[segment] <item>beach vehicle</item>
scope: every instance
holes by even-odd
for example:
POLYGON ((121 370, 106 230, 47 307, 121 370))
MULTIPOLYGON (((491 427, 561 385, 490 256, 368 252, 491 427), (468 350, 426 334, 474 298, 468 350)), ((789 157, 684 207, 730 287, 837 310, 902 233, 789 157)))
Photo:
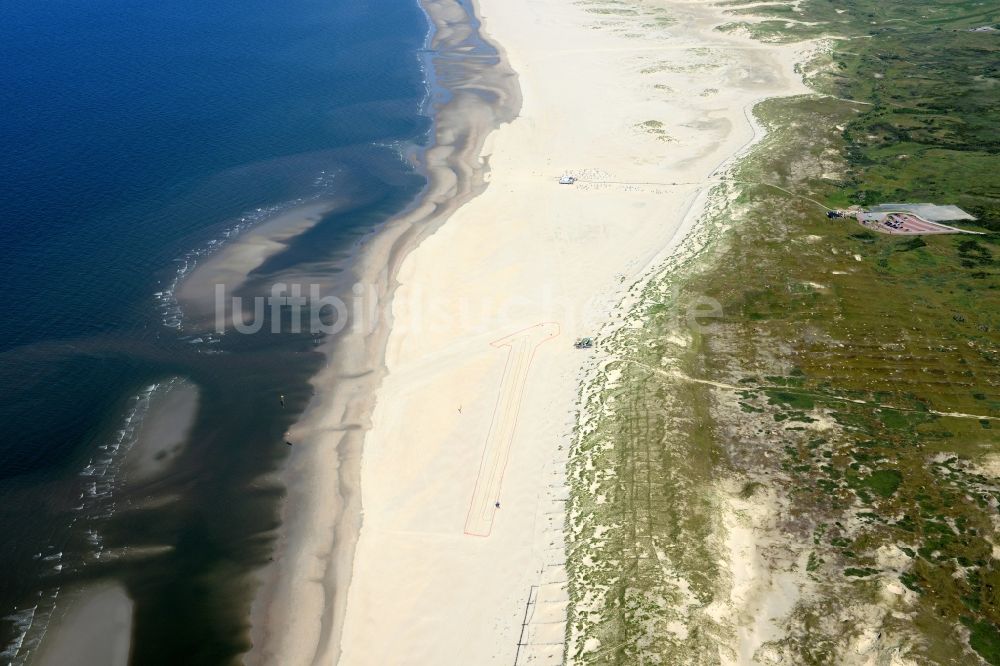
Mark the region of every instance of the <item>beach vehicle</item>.
POLYGON ((588 337, 584 337, 576 340, 574 347, 578 349, 587 349, 593 347, 593 342, 592 338, 588 337))
POLYGON ((559 183, 562 184, 569 184, 571 185, 575 183, 576 179, 575 177, 569 175, 565 175, 560 178, 559 183))

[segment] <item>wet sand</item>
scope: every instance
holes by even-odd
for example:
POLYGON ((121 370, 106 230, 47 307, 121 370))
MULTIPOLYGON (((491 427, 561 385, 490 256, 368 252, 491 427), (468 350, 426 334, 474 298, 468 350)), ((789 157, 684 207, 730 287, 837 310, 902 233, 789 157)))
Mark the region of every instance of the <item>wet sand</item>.
POLYGON ((144 481, 164 474, 188 444, 188 438, 196 416, 199 402, 199 390, 197 386, 184 380, 174 379, 152 397, 149 409, 144 419, 136 442, 128 452, 125 472, 129 482, 144 481))
MULTIPOLYGON (((288 432, 296 444, 282 479, 287 490, 280 540, 273 564, 260 573, 261 586, 252 613, 252 651, 246 656, 248 664, 330 664, 338 661, 353 558, 362 518, 359 482, 362 446, 370 421, 377 388, 385 374, 384 357, 390 322, 381 317, 373 326, 353 327, 329 344, 330 366, 313 380, 316 394, 303 419, 288 432)), ((426 238, 432 235, 458 208, 483 191, 491 169, 484 148, 492 131, 516 117, 521 99, 515 76, 503 58, 482 49, 465 6, 453 0, 428 0, 422 4, 436 30, 430 43, 440 84, 449 91, 448 101, 435 109, 434 140, 422 157, 422 169, 429 183, 416 205, 387 224, 362 250, 355 267, 356 279, 366 285, 365 309, 385 315, 398 284, 396 276, 405 257, 426 238)))
POLYGON ((224 323, 231 324, 231 299, 245 284, 252 271, 262 265, 269 258, 286 248, 289 241, 316 225, 325 215, 334 209, 335 205, 329 202, 317 202, 292 208, 253 228, 226 245, 218 252, 197 266, 194 271, 180 283, 176 296, 184 312, 187 327, 209 329, 216 326, 216 285, 224 285, 226 295, 224 323))
POLYGON ((42 666, 127 666, 130 648, 133 604, 123 587, 117 583, 102 583, 64 595, 72 600, 64 605, 63 615, 50 629, 33 663, 42 666))

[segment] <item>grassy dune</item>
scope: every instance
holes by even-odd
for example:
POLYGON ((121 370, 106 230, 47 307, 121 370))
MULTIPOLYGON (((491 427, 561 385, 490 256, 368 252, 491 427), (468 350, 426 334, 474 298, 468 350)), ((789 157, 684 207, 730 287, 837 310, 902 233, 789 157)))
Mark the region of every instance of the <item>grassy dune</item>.
POLYGON ((716 190, 705 220, 679 257, 634 295, 638 303, 622 326, 599 341, 609 358, 585 389, 577 446, 571 461, 572 498, 568 528, 571 596, 568 661, 583 663, 714 663, 751 656, 764 663, 880 663, 891 658, 936 664, 1000 662, 1000 263, 1000 172, 999 33, 969 33, 966 28, 1000 23, 1000 12, 981 2, 805 2, 756 7, 758 16, 781 18, 743 25, 761 39, 789 40, 839 35, 806 71, 820 96, 768 102, 756 108, 770 135, 716 190), (831 207, 885 201, 932 201, 958 204, 978 216, 981 235, 899 239, 873 234, 848 221, 828 221, 817 202, 831 207), (687 318, 705 295, 721 304, 722 318, 687 318), (741 653, 741 638, 758 636, 754 655, 741 653))

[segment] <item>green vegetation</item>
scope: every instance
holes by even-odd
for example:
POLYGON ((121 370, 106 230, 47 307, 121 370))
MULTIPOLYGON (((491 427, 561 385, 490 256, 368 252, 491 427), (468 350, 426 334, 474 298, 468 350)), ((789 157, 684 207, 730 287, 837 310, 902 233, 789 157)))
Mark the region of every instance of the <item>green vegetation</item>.
POLYGON ((887 498, 893 495, 899 487, 902 481, 902 474, 897 470, 889 469, 875 470, 871 475, 864 479, 862 483, 867 487, 883 498, 887 498))
POLYGON ((979 622, 971 625, 970 630, 971 630, 970 643, 975 650, 986 659, 989 663, 993 664, 1000 663, 1000 630, 995 626, 985 622, 979 622))
POLYGON ((649 120, 641 123, 637 124, 637 128, 646 133, 654 135, 657 138, 662 141, 673 141, 673 140, 664 128, 664 124, 662 122, 655 120, 649 120))
MULTIPOLYGON (((1000 453, 1000 441, 981 425, 1000 415, 997 331, 1000 326, 1000 273, 996 262, 997 236, 898 239, 857 230, 848 222, 829 222, 803 203, 780 197, 773 188, 748 187, 738 200, 743 220, 686 281, 680 295, 706 293, 720 300, 727 318, 704 338, 704 378, 740 383, 740 423, 734 424, 729 410, 712 409, 712 427, 728 439, 720 443, 740 475, 762 473, 768 466, 741 461, 731 455, 765 437, 781 455, 778 464, 797 523, 825 524, 806 569, 815 579, 827 581, 828 597, 814 607, 803 604, 796 610, 800 623, 824 613, 849 617, 892 577, 915 594, 913 622, 901 622, 886 614, 878 627, 889 636, 921 635, 908 648, 919 663, 945 663, 970 648, 989 663, 996 663, 988 628, 1000 624, 1000 581, 992 544, 998 540, 991 516, 1000 498, 997 479, 985 476, 976 465, 985 454, 1000 453), (898 552, 905 559, 880 565, 887 552, 898 552), (795 214, 773 215, 779 206, 795 214), (831 583, 839 569, 843 583, 831 583), (819 438, 814 425, 825 421, 819 438), (975 630, 958 631, 964 622, 975 630)), ((855 114, 849 105, 800 99, 765 103, 757 110, 774 132, 743 166, 738 181, 770 181, 786 189, 835 204, 842 184, 809 175, 838 168, 849 174, 849 162, 816 166, 835 147, 842 156, 848 152, 843 133, 835 129, 855 114), (832 128, 827 136, 797 134, 793 119, 800 126, 832 128)), ((803 663, 837 661, 836 640, 829 636, 831 648, 818 652, 790 637, 787 648, 803 663)))
POLYGON ((784 638, 769 647, 792 663, 823 664, 842 662, 857 626, 870 627, 885 646, 920 664, 1000 663, 1000 562, 996 559, 1000 448, 1000 263, 1000 33, 969 33, 967 28, 1000 23, 1000 11, 987 3, 951 1, 804 0, 796 9, 768 4, 752 10, 777 20, 742 25, 764 40, 843 34, 810 77, 814 87, 830 95, 765 102, 756 111, 771 133, 728 177, 691 245, 704 250, 645 287, 640 306, 614 338, 616 382, 591 394, 572 467, 569 568, 583 574, 584 587, 571 588, 570 634, 588 622, 604 647, 599 663, 694 663, 734 634, 710 609, 729 593, 719 554, 729 529, 722 516, 772 515, 771 539, 792 558, 811 591, 790 612, 784 638), (982 236, 933 236, 901 239, 867 232, 847 221, 828 221, 813 204, 770 187, 744 184, 769 183, 833 207, 894 201, 953 202, 977 216, 982 236), (703 294, 720 301, 725 317, 698 333, 685 328, 675 315, 703 294))
MULTIPOLYGON (((970 28, 996 24, 999 12, 987 3, 966 0, 902 2, 803 0, 795 17, 806 23, 768 22, 743 26, 761 38, 790 41, 836 34, 848 37, 834 42, 825 71, 814 83, 822 91, 839 98, 858 100, 857 115, 842 124, 842 149, 849 168, 840 188, 829 196, 830 202, 841 206, 909 200, 949 202, 961 206, 980 219, 982 226, 1000 232, 1000 175, 995 164, 1000 145, 1000 32, 969 32, 970 28)), ((754 13, 787 15, 788 7, 767 6, 756 9, 754 13)))

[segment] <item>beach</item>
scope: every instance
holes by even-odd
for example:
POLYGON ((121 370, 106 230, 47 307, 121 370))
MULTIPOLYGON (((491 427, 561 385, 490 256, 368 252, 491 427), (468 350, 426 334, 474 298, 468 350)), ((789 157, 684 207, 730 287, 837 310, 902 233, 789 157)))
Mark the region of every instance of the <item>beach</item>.
POLYGON ((375 393, 386 372, 384 361, 390 314, 387 307, 396 288, 400 263, 462 205, 483 191, 490 166, 480 158, 486 139, 497 126, 516 117, 521 98, 510 67, 480 40, 466 7, 452 0, 441 0, 422 4, 433 29, 428 45, 439 91, 446 91, 435 111, 434 138, 422 157, 422 169, 428 184, 413 206, 389 221, 360 248, 350 274, 360 288, 339 292, 351 313, 364 312, 323 348, 330 362, 312 381, 315 395, 302 419, 286 432, 286 438, 297 443, 279 479, 288 490, 282 513, 282 528, 273 561, 259 573, 260 586, 252 609, 251 634, 253 648, 246 657, 247 663, 327 663, 338 658, 354 552, 361 524, 360 470, 362 446, 370 426, 375 393))
MULTIPOLYGON (((799 52, 713 29, 729 19, 719 9, 692 2, 669 2, 638 10, 638 17, 560 1, 484 1, 478 5, 486 36, 498 46, 517 75, 523 101, 518 117, 489 136, 480 157, 489 164, 486 188, 407 255, 399 266, 381 383, 360 453, 360 525, 343 622, 340 664, 457 664, 562 663, 567 596, 562 529, 567 488, 565 476, 584 367, 595 350, 577 349, 573 343, 616 321, 630 291, 671 252, 696 221, 719 168, 760 135, 748 111, 762 98, 808 92, 793 69, 799 52), (574 184, 558 184, 564 174, 577 178, 574 184)), ((287 663, 309 663, 312 652, 293 650, 287 663)))
POLYGON ((206 4, 190 11, 162 2, 134 12, 101 2, 11 8, 0 49, 8 120, 0 128, 7 188, 1 293, 18 306, 0 327, 0 403, 8 433, 0 448, 0 566, 0 661, 4 664, 245 664, 249 666, 580 666, 597 663, 999 663, 997 388, 1000 191, 995 147, 998 11, 970 3, 785 3, 688 0, 424 0, 206 4), (951 226, 871 227, 857 223, 888 212, 940 214, 951 226))

